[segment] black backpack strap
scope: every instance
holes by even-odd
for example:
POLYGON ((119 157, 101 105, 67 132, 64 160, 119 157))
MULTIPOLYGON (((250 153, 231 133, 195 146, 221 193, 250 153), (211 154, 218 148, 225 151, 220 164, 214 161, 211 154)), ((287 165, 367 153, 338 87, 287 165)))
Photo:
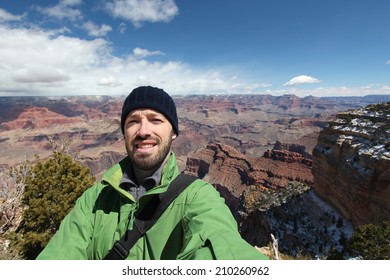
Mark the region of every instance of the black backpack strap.
POLYGON ((198 178, 196 177, 182 173, 181 173, 171 182, 166 192, 155 196, 151 200, 142 210, 140 213, 137 213, 132 230, 127 230, 120 240, 115 242, 112 249, 108 252, 104 259, 105 260, 117 260, 126 259, 131 249, 140 237, 144 235, 155 223, 166 209, 180 193, 194 181, 198 178))

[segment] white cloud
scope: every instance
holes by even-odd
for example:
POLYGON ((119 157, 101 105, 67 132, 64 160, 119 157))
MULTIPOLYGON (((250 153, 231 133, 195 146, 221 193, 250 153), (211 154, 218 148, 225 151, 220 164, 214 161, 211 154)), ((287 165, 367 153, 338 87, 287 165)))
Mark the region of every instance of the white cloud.
POLYGON ((143 22, 168 22, 174 18, 178 13, 178 8, 176 5, 174 0, 111 0, 106 3, 105 7, 115 18, 119 18, 130 21, 137 27, 141 26, 143 22))
POLYGON ((55 36, 56 32, 22 28, 11 28, 0 25, 0 52, 1 61, 0 70, 0 95, 107 95, 126 94, 135 87, 141 85, 151 85, 161 87, 173 94, 222 93, 231 93, 261 86, 245 84, 237 78, 226 78, 222 71, 214 69, 199 69, 195 70, 189 65, 179 61, 156 61, 150 62, 146 58, 152 55, 163 55, 161 51, 151 51, 141 48, 134 49, 132 53, 126 57, 117 57, 112 54, 111 43, 103 39, 88 40, 69 37, 63 35, 55 36))
POLYGON ((374 89, 382 86, 380 85, 382 84, 369 84, 365 86, 360 87, 363 89, 365 89, 369 90, 374 88, 374 89))
POLYGON ((107 77, 102 78, 96 83, 100 86, 117 87, 123 85, 123 83, 121 83, 113 76, 109 76, 107 77))
POLYGON ((91 21, 87 21, 81 26, 87 31, 90 36, 99 37, 105 36, 108 32, 112 31, 112 30, 111 26, 104 24, 103 24, 100 26, 99 26, 95 24, 91 21))
POLYGON ((4 10, 0 8, 0 22, 6 22, 15 21, 19 21, 25 16, 23 15, 13 15, 4 10))
POLYGON ((47 67, 43 65, 31 64, 33 65, 27 65, 23 68, 15 70, 11 75, 12 79, 17 82, 24 83, 52 83, 59 82, 68 81, 72 78, 61 69, 57 69, 52 67, 51 66, 47 67))
POLYGON ((57 85, 59 81, 64 89, 62 92, 55 91, 59 94, 64 94, 71 91, 82 92, 83 82, 92 78, 93 73, 95 69, 105 64, 109 53, 109 45, 105 40, 99 39, 89 41, 63 36, 54 36, 53 32, 48 32, 34 29, 16 28, 11 28, 0 25, 0 36, 3 40, 0 41, 0 55, 1 59, 0 76, 0 93, 13 92, 21 92, 28 95, 31 92, 43 94, 55 94, 51 91, 51 87, 46 88, 41 85, 57 85))
MULTIPOLYGON (((146 85, 158 86, 173 94, 269 94, 276 95, 287 94, 323 96, 350 95, 390 94, 390 87, 383 85, 370 85, 364 88, 353 88, 343 87, 307 89, 285 88, 280 89, 267 83, 262 83, 260 79, 254 82, 247 82, 241 77, 236 76, 235 70, 231 68, 194 67, 181 61, 158 60, 159 56, 166 54, 158 50, 149 50, 145 48, 136 48, 120 56, 115 55, 112 42, 102 38, 91 40, 65 36, 71 31, 66 27, 59 29, 40 29, 36 25, 20 23, 24 27, 12 27, 7 25, 5 21, 18 20, 22 18, 0 10, 0 95, 105 95, 128 94, 135 86, 146 85), (149 59, 153 55, 153 60, 149 59)), ((110 27, 98 26, 92 23, 83 26, 96 36, 101 36, 109 32, 110 27)), ((284 85, 295 85, 306 83, 320 82, 315 78, 303 75, 293 78, 284 85)), ((82 2, 75 0, 73 1, 61 1, 57 6, 72 8, 82 2)), ((125 28, 126 24, 121 24, 120 28, 125 28)))
POLYGON ((59 20, 68 19, 72 21, 78 20, 83 18, 80 10, 76 8, 73 7, 78 6, 83 3, 82 2, 81 0, 60 0, 60 2, 56 5, 48 7, 42 8, 44 7, 37 7, 37 10, 44 15, 47 16, 55 18, 59 20))
POLYGON ((117 57, 112 54, 111 43, 103 39, 87 40, 63 35, 57 36, 56 32, 22 28, 12 28, 0 25, 0 51, 1 62, 0 69, 0 95, 27 95, 32 94, 37 95, 98 94, 123 94, 128 92, 136 86, 143 84, 149 84, 170 89, 170 92, 179 94, 194 93, 223 92, 232 88, 240 81, 225 79, 221 72, 213 70, 194 70, 188 65, 179 61, 156 62, 150 62, 145 59, 152 55, 163 55, 162 51, 151 51, 141 48, 137 48, 127 57, 117 57))
POLYGON ((316 78, 309 76, 305 75, 302 75, 295 77, 290 80, 282 85, 287 86, 294 86, 304 84, 311 84, 318 83, 321 81, 316 78))
POLYGON ((287 88, 281 89, 273 88, 270 84, 257 82, 249 83, 230 73, 226 75, 226 69, 197 68, 180 61, 148 61, 147 58, 152 55, 163 55, 161 51, 152 51, 142 48, 136 48, 127 56, 120 57, 113 55, 111 42, 102 39, 88 40, 58 34, 58 30, 45 31, 36 29, 18 28, 12 28, 0 25, 0 56, 1 60, 0 69, 0 95, 109 95, 126 94, 136 87, 142 85, 149 85, 161 87, 173 94, 266 94, 279 95, 286 94, 322 96, 381 94, 390 94, 390 88, 382 85, 369 85, 369 88, 355 88, 343 87, 307 89, 287 88))
POLYGON ((137 58, 145 58, 150 56, 161 55, 166 55, 163 52, 159 51, 150 51, 146 49, 139 48, 135 48, 133 51, 133 56, 137 58))
POLYGON ((122 22, 122 24, 121 22, 118 28, 119 32, 122 34, 124 34, 125 33, 127 29, 127 25, 126 24, 122 22))
POLYGON ((346 86, 332 87, 319 87, 311 89, 303 89, 297 88, 281 89, 277 90, 273 89, 268 89, 257 93, 261 94, 265 94, 276 95, 278 96, 287 94, 294 95, 301 97, 310 96, 324 97, 343 96, 354 96, 377 95, 390 94, 390 87, 388 86, 378 85, 374 87, 372 86, 368 89, 366 86, 362 87, 350 87, 346 86))
POLYGON ((389 60, 384 64, 390 64, 390 60, 389 60))

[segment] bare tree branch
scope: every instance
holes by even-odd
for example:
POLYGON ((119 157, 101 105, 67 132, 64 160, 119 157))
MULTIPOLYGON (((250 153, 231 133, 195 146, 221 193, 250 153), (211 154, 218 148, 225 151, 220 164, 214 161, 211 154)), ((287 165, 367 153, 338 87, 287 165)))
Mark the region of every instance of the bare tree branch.
POLYGON ((16 217, 20 207, 20 202, 24 191, 26 178, 30 172, 30 164, 26 161, 20 165, 19 168, 12 168, 6 171, 0 172, 0 181, 2 182, 0 192, 0 220, 1 224, 0 229, 0 234, 4 233, 11 228, 17 226, 16 217))

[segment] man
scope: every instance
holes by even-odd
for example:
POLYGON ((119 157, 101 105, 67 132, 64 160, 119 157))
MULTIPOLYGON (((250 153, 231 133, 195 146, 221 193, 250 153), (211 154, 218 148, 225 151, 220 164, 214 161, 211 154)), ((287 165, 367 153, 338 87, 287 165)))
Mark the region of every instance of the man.
MULTIPOLYGON (((125 100, 122 110, 121 125, 128 156, 105 173, 101 181, 85 192, 77 201, 75 206, 62 222, 58 231, 38 257, 38 259, 103 259, 110 250, 116 240, 120 239, 125 232, 133 227, 137 209, 143 209, 152 196, 167 191, 170 183, 179 173, 175 156, 171 149, 171 143, 179 134, 178 120, 174 100, 162 89, 147 86, 134 89, 125 100)), ((237 225, 229 209, 213 186, 201 180, 197 179, 180 194, 165 211, 153 227, 142 236, 131 249, 127 259, 138 260, 167 259, 268 259, 242 239, 237 229, 237 225)))

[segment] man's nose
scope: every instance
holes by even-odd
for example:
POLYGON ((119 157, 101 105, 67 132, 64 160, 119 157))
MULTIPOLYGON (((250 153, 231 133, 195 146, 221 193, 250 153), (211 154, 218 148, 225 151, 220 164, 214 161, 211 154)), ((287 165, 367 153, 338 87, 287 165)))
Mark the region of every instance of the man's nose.
POLYGON ((148 120, 144 119, 142 119, 140 123, 139 131, 139 135, 142 136, 146 136, 151 134, 151 130, 150 123, 148 120))

